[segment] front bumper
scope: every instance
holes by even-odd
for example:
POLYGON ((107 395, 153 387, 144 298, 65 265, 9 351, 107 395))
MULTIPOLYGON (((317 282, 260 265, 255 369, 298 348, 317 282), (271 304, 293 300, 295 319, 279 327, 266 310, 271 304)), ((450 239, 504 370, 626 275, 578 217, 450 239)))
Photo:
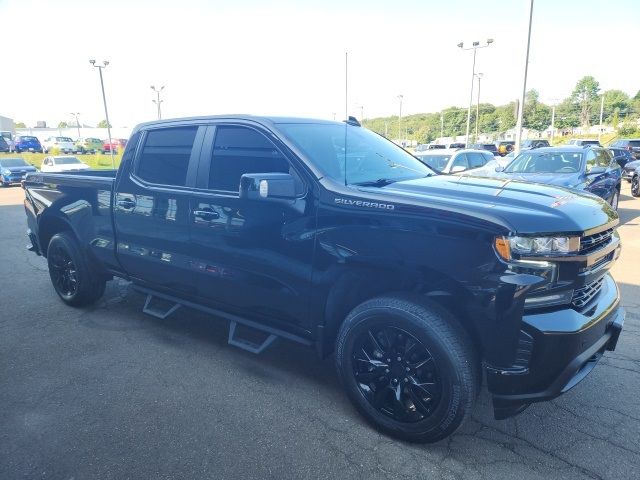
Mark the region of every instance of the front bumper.
POLYGON ((485 366, 488 387, 493 396, 494 415, 498 419, 508 418, 518 413, 532 403, 552 399, 571 389, 588 375, 606 350, 614 351, 623 326, 625 313, 620 304, 619 290, 612 277, 607 273, 595 308, 591 308, 588 315, 569 308, 553 312, 523 315, 521 336, 524 340, 519 347, 519 357, 526 359, 521 368, 513 369, 496 368, 490 365, 485 366))

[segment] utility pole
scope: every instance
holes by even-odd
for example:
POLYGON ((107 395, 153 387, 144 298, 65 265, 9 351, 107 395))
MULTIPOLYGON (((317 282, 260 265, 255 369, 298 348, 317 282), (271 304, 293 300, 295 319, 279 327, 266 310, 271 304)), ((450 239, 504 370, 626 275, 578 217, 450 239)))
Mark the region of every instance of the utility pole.
POLYGON ((164 90, 164 86, 160 87, 160 89, 156 89, 155 86, 153 86, 149 87, 155 92, 157 96, 157 100, 152 100, 157 106, 157 112, 158 120, 162 119, 161 118, 161 103, 164 101, 160 99, 160 93, 164 90))
POLYGON ((533 10, 534 0, 530 0, 528 33, 527 42, 524 71, 523 85, 521 98, 519 103, 519 107, 516 128, 516 142, 514 148, 515 154, 519 154, 522 133, 524 105, 525 105, 526 88, 528 69, 531 32, 533 10))
POLYGON ((468 48, 464 48, 464 42, 460 42, 457 46, 463 50, 473 50, 473 56, 471 84, 470 99, 468 109, 466 130, 465 143, 467 146, 469 142, 470 125, 471 115, 471 111, 473 100, 473 93, 476 73, 475 72, 476 55, 477 49, 481 48, 485 48, 492 44, 494 40, 489 38, 484 45, 480 45, 479 41, 472 42, 472 46, 468 48))
POLYGON ((479 106, 480 102, 481 84, 481 80, 483 76, 483 73, 477 73, 476 76, 478 80, 478 92, 477 96, 476 115, 475 136, 475 141, 477 144, 478 140, 478 136, 479 118, 479 106))
POLYGON ((115 169, 115 162, 113 152, 114 151, 110 129, 111 126, 108 115, 107 105, 105 92, 102 71, 105 68, 109 65, 109 61, 103 61, 103 65, 96 65, 96 60, 92 60, 88 61, 95 67, 99 69, 99 73, 102 92, 104 107, 108 133, 110 149, 110 153, 112 168, 115 169))
POLYGON ((400 142, 402 147, 402 143, 403 143, 401 138, 402 134, 401 126, 402 116, 402 105, 403 95, 401 94, 397 97, 399 100, 399 113, 398 134, 398 139, 400 142))
POLYGON ((75 113, 72 112, 71 115, 75 117, 78 136, 79 139, 81 136, 79 119, 80 112, 75 113))

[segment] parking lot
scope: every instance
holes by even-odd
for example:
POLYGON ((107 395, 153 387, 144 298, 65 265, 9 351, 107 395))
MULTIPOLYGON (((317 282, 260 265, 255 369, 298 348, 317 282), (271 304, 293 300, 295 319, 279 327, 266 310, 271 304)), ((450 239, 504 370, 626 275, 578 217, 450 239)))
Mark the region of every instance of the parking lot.
POLYGON ((105 297, 93 308, 73 309, 62 304, 51 287, 45 260, 25 251, 25 221, 21 188, 0 189, 0 454, 0 478, 102 479, 291 478, 487 478, 640 479, 640 200, 632 198, 625 182, 619 208, 623 251, 613 273, 620 286, 627 311, 626 324, 616 351, 607 353, 593 373, 573 391, 551 402, 534 405, 514 419, 494 421, 488 397, 483 391, 473 418, 453 437, 434 445, 409 445, 380 435, 365 424, 342 393, 330 358, 320 362, 313 351, 282 340, 259 357, 227 345, 227 324, 185 308, 163 321, 141 313, 144 298, 123 281, 110 282, 105 297))

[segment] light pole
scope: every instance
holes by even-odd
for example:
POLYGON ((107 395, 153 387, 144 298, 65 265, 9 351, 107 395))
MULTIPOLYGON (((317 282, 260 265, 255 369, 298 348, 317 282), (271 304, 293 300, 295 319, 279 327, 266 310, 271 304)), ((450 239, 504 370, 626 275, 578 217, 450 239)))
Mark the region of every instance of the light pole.
POLYGON ((73 113, 75 112, 71 112, 71 115, 75 117, 77 130, 78 134, 78 138, 82 137, 81 136, 80 128, 79 117, 80 113, 79 112, 73 113))
POLYGON ((527 42, 524 71, 522 94, 520 99, 516 129, 516 141, 514 149, 516 155, 519 153, 522 133, 523 115, 525 101, 527 77, 528 72, 529 56, 531 33, 532 20, 534 0, 530 0, 528 33, 527 42))
POLYGON ((483 76, 483 73, 478 73, 477 72, 476 77, 478 80, 478 92, 477 96, 476 115, 475 136, 475 141, 477 144, 478 140, 479 117, 480 92, 481 94, 481 80, 483 76))
POLYGON ((398 134, 398 139, 400 142, 402 147, 402 142, 401 138, 402 134, 401 126, 402 116, 402 107, 403 95, 401 94, 396 97, 399 99, 399 113, 398 134))
POLYGON ((468 144, 469 142, 470 123, 471 115, 471 110, 473 98, 473 92, 475 80, 475 71, 476 55, 477 49, 481 48, 485 48, 492 44, 494 40, 489 37, 484 45, 480 45, 479 41, 472 42, 472 46, 465 48, 463 41, 456 45, 463 50, 473 50, 473 56, 471 84, 470 98, 468 110, 466 130, 466 138, 465 143, 468 144))
POLYGON ((601 98, 600 114, 599 121, 599 126, 598 141, 600 141, 601 136, 603 128, 603 119, 604 99, 604 93, 601 98))
POLYGON ((154 85, 150 87, 155 93, 156 91, 157 99, 158 100, 152 100, 157 106, 157 110, 158 120, 162 119, 161 118, 161 103, 164 101, 160 99, 160 94, 163 90, 165 87, 163 86, 159 88, 161 89, 156 89, 154 85))
POLYGON ((109 141, 111 161, 113 170, 115 167, 115 162, 113 152, 114 148, 113 147, 111 134, 110 129, 110 123, 108 115, 107 105, 105 92, 102 71, 105 68, 109 65, 109 61, 103 61, 103 65, 96 65, 96 60, 93 59, 89 61, 93 67, 99 68, 99 73, 102 93, 106 119, 109 141))

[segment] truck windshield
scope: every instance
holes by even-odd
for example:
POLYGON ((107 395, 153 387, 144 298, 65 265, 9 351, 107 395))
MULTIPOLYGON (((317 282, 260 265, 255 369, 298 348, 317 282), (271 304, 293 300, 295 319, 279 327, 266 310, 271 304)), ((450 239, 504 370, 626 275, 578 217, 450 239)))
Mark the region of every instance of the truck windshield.
POLYGON ((535 153, 531 153, 527 152, 519 155, 510 163, 504 171, 506 173, 556 173, 560 174, 565 173, 575 173, 580 171, 582 160, 582 154, 573 152, 535 153))
POLYGON ((362 127, 340 124, 296 124, 278 124, 283 133, 327 176, 336 181, 349 184, 384 183, 426 177, 435 173, 406 151, 375 133, 362 127), (383 178, 385 182, 380 183, 383 178))

